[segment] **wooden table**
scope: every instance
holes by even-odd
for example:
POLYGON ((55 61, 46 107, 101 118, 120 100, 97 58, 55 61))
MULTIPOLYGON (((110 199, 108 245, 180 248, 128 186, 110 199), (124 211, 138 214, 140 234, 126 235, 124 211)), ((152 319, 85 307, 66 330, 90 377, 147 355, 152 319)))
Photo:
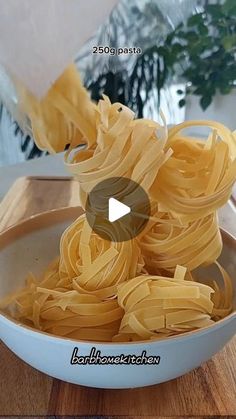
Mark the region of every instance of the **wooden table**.
MULTIPOLYGON (((121 390, 108 390, 87 388, 66 383, 49 377, 35 370, 16 357, 2 342, 0 345, 0 416, 32 416, 36 417, 55 416, 106 417, 121 418, 156 417, 194 417, 202 418, 208 416, 215 418, 224 416, 231 417, 236 416, 236 337, 224 349, 209 361, 193 371, 177 379, 158 385, 139 389, 121 390)), ((15 183, 0 205, 0 231, 5 228, 31 215, 53 208, 78 205, 78 185, 73 180, 62 178, 20 178, 15 183)), ((221 223, 236 235, 235 214, 232 207, 228 204, 221 213, 220 217, 221 223)))

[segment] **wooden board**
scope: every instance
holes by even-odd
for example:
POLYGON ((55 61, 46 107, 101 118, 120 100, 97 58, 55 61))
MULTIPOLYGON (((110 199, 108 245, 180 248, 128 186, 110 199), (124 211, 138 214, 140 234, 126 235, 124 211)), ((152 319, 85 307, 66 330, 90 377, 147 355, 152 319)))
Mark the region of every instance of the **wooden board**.
MULTIPOLYGON (((218 417, 232 417, 236 415, 236 337, 224 349, 209 361, 193 371, 177 379, 161 384, 145 388, 125 390, 108 390, 87 388, 66 383, 49 377, 35 370, 20 360, 1 342, 0 347, 0 416, 49 416, 79 416, 83 418, 89 416, 96 417, 101 416, 117 418, 160 417, 189 417, 202 418, 207 416, 218 417)), ((64 207, 70 205, 75 207, 79 203, 77 183, 67 178, 19 178, 0 205, 0 231, 20 220, 52 208, 64 207)), ((224 227, 236 235, 235 211, 232 204, 221 210, 220 219, 224 227)))

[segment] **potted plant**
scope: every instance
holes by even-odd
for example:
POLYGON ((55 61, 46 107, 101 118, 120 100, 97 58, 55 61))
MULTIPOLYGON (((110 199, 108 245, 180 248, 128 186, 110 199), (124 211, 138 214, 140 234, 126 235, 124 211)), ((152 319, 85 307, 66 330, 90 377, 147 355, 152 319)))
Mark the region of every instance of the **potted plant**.
POLYGON ((181 79, 186 86, 185 91, 178 89, 178 94, 180 95, 179 106, 182 107, 186 105, 186 119, 217 119, 235 130, 236 126, 234 107, 236 103, 236 4, 235 0, 225 0, 224 2, 216 4, 207 4, 201 12, 195 14, 188 18, 186 24, 181 23, 177 28, 168 35, 162 46, 158 48, 159 55, 163 60, 166 75, 165 80, 170 75, 178 73, 181 79))

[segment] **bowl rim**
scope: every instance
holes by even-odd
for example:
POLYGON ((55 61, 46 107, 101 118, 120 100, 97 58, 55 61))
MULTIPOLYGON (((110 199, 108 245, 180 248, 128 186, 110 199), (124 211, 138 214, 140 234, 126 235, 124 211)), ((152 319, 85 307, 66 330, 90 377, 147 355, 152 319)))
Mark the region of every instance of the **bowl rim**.
MULTIPOLYGON (((46 211, 39 213, 37 213, 23 220, 17 222, 6 228, 0 232, 0 251, 17 239, 34 231, 67 221, 73 221, 85 212, 81 206, 76 206, 74 207, 63 207, 46 211)), ((47 338, 82 344, 107 345, 115 346, 126 345, 133 345, 154 344, 152 343, 161 344, 178 340, 184 340, 190 337, 209 332, 222 326, 228 323, 235 318, 236 320, 236 308, 230 314, 211 325, 187 332, 182 333, 161 339, 145 340, 126 342, 105 342, 81 340, 67 337, 54 335, 44 331, 39 330, 31 326, 26 325, 19 321, 14 319, 0 308, 0 319, 2 317, 16 327, 20 327, 23 331, 32 333, 38 335, 42 335, 47 338)), ((228 243, 236 249, 236 238, 222 227, 220 229, 223 239, 223 241, 228 243)))

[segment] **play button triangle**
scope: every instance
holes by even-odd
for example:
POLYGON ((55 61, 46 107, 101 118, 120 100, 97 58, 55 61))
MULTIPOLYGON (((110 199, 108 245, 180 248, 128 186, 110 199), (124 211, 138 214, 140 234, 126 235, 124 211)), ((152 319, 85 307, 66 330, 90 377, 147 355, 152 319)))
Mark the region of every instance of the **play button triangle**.
POLYGON ((131 208, 118 200, 114 198, 109 198, 108 213, 108 219, 110 222, 114 222, 123 217, 131 212, 131 208))
POLYGON ((121 177, 111 177, 98 182, 89 193, 87 198, 85 207, 87 220, 92 230, 103 239, 106 240, 119 243, 133 239, 138 236, 143 230, 148 222, 151 212, 151 208, 148 195, 142 187, 137 183, 129 178, 121 177))

